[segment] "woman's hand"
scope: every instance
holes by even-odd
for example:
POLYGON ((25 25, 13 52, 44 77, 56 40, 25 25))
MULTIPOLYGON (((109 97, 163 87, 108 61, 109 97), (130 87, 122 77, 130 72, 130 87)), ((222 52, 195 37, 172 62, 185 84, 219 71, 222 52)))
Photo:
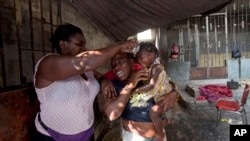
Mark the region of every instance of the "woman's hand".
POLYGON ((138 46, 138 41, 135 39, 129 39, 131 40, 127 40, 121 43, 120 44, 122 53, 123 52, 132 52, 133 49, 138 46))
POLYGON ((103 78, 101 82, 101 91, 105 99, 109 100, 115 98, 117 95, 115 88, 113 84, 110 80, 103 78))
POLYGON ((131 74, 129 79, 128 82, 130 88, 133 89, 136 87, 139 81, 144 81, 148 79, 147 76, 148 78, 148 73, 146 69, 140 69, 142 70, 132 72, 132 74, 131 74))
POLYGON ((172 90, 172 91, 166 94, 165 93, 162 97, 164 98, 160 98, 164 101, 159 103, 160 105, 160 106, 164 107, 163 112, 164 113, 166 112, 173 107, 178 98, 180 94, 179 95, 179 91, 175 90, 172 90))

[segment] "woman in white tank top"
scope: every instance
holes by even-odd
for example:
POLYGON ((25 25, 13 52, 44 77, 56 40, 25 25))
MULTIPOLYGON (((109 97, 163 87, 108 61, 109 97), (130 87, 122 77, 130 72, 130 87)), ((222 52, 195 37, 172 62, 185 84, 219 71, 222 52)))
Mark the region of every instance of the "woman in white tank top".
POLYGON ((94 120, 93 102, 100 89, 99 84, 97 80, 101 75, 93 71, 120 51, 125 51, 132 50, 137 44, 137 40, 128 40, 117 45, 91 51, 87 51, 85 47, 86 41, 81 29, 71 24, 63 24, 58 27, 51 39, 52 44, 58 53, 54 54, 47 54, 38 61, 35 68, 34 79, 34 85, 40 104, 40 111, 37 115, 35 121, 37 132, 35 140, 38 141, 61 141, 65 140, 70 141, 88 141, 94 132, 92 127, 94 120))

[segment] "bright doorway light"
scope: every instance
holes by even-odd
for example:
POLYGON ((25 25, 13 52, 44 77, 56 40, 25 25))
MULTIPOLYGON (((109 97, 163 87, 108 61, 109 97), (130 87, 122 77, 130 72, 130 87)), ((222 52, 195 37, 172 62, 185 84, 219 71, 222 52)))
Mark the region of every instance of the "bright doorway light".
POLYGON ((152 40, 152 36, 151 29, 147 29, 149 30, 146 30, 137 34, 137 40, 140 41, 148 40, 152 40))

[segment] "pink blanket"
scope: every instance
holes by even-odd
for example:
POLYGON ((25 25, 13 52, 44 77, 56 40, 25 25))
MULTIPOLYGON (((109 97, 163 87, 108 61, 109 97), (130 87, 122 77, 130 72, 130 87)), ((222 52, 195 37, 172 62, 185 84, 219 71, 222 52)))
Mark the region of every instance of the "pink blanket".
POLYGON ((219 98, 232 97, 233 95, 232 91, 226 86, 225 85, 213 84, 207 84, 209 85, 201 86, 199 87, 200 95, 204 96, 209 102, 214 102, 218 100, 219 98))

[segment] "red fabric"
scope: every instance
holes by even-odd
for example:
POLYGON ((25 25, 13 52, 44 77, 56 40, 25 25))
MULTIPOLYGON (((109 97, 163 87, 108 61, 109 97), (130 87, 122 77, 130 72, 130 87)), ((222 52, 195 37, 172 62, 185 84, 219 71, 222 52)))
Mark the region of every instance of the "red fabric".
POLYGON ((196 100, 197 101, 202 101, 206 100, 206 97, 205 96, 201 96, 201 95, 197 97, 196 100))
POLYGON ((221 85, 206 85, 205 88, 210 90, 214 92, 218 95, 227 96, 228 97, 232 97, 233 95, 231 89, 230 90, 227 86, 221 85))
POLYGON ((174 43, 172 46, 171 50, 171 54, 178 55, 179 54, 179 50, 178 46, 174 43))
POLYGON ((216 103, 216 108, 223 110, 238 111, 240 109, 240 105, 235 101, 220 100, 216 103))
POLYGON ((177 59, 179 54, 179 47, 174 43, 173 42, 171 49, 171 58, 173 59, 177 59))
POLYGON ((137 71, 137 70, 141 70, 143 68, 140 64, 136 63, 133 64, 133 69, 137 71))
POLYGON ((231 97, 233 96, 233 94, 231 90, 226 86, 222 85, 210 84, 208 85, 207 85, 199 87, 200 93, 201 95, 206 97, 209 102, 214 102, 220 98, 231 97))
POLYGON ((110 71, 104 74, 104 77, 110 80, 112 80, 116 78, 116 77, 113 71, 111 69, 110 71))

